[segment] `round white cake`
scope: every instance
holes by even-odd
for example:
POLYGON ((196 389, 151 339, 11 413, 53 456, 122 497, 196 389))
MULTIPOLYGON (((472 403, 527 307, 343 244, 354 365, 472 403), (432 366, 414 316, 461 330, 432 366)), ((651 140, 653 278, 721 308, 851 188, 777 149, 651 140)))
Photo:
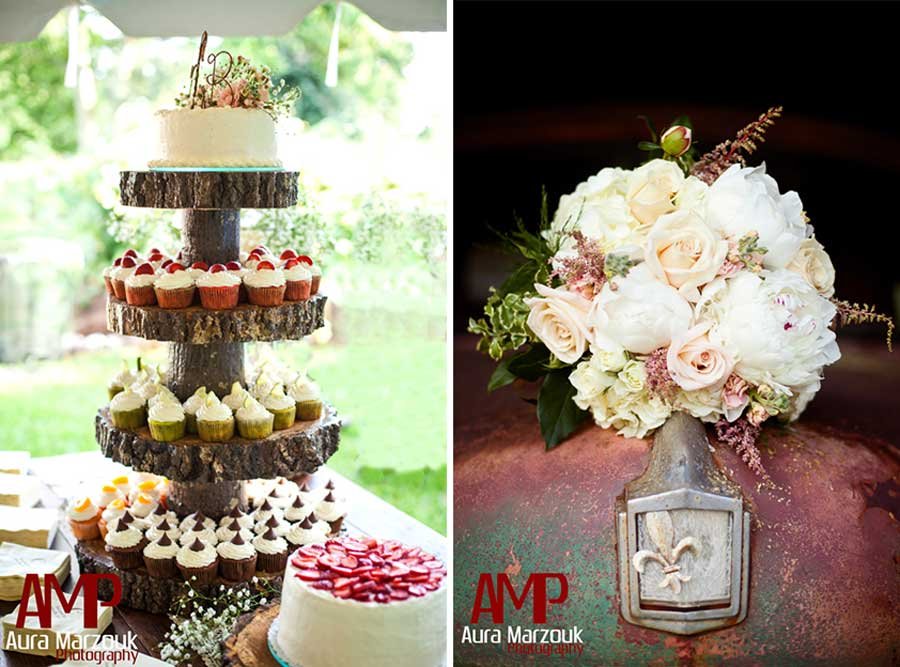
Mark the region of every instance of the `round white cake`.
POLYGON ((155 155, 149 162, 149 167, 280 167, 281 163, 278 158, 275 131, 275 121, 263 110, 225 107, 206 108, 161 110, 154 114, 158 124, 158 143, 154 149, 155 155))
POLYGON ((294 667, 345 667, 350 664, 370 667, 432 667, 446 665, 447 588, 445 564, 420 549, 395 542, 341 538, 319 545, 301 547, 288 560, 283 584, 277 641, 278 652, 294 667))

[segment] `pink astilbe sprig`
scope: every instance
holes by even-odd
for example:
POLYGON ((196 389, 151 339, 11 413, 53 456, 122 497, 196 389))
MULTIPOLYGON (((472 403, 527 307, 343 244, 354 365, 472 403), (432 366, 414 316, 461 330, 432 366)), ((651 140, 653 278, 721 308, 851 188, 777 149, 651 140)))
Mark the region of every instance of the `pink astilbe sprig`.
POLYGON ((718 440, 734 448, 736 452, 754 473, 761 477, 768 479, 768 475, 765 470, 761 461, 761 455, 756 445, 761 429, 761 425, 751 423, 744 416, 733 422, 728 422, 724 417, 715 423, 716 436, 718 440))
POLYGON ((765 132, 772 126, 783 110, 781 106, 770 108, 755 120, 746 126, 732 139, 724 141, 698 159, 691 170, 691 174, 710 185, 729 167, 733 164, 745 164, 745 157, 751 154, 758 148, 758 144, 765 141, 765 132))
POLYGON ((551 275, 560 278, 569 290, 579 292, 589 299, 599 292, 606 280, 604 269, 605 265, 605 256, 598 242, 585 236, 582 232, 575 230, 571 235, 575 243, 575 256, 558 258, 551 275))
POLYGON ((646 385, 650 393, 664 400, 669 401, 673 400, 678 390, 678 386, 672 377, 668 369, 667 362, 668 346, 656 350, 649 355, 645 361, 646 385))

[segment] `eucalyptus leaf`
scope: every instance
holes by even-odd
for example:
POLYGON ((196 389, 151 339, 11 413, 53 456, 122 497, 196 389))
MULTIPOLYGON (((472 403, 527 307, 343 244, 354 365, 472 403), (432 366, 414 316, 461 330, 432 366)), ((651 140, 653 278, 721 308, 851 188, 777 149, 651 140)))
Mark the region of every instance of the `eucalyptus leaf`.
POLYGON ((555 370, 548 374, 539 392, 537 404, 537 413, 542 435, 545 441, 546 449, 552 449, 574 432, 579 425, 587 418, 588 412, 579 408, 572 400, 576 393, 575 389, 569 381, 569 375, 572 369, 568 367, 563 369, 555 370))

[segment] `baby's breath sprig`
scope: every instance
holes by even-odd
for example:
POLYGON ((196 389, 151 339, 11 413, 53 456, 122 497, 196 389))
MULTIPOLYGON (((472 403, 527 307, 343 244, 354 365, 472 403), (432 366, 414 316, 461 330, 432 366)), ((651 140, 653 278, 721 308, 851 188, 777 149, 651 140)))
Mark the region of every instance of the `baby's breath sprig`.
POLYGON ((836 323, 840 326, 852 324, 879 323, 886 326, 886 342, 888 350, 892 352, 892 341, 895 324, 892 317, 876 312, 873 306, 831 298, 832 303, 837 307, 836 323))

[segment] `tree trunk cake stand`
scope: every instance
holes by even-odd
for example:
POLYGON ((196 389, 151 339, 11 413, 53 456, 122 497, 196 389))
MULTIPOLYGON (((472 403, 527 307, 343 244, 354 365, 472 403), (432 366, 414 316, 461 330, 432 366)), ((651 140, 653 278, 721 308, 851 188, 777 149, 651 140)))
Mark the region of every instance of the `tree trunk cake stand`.
MULTIPOLYGON (((115 428, 105 407, 96 414, 95 435, 104 456, 142 472, 166 476, 170 481, 169 508, 180 515, 198 511, 217 520, 226 513, 233 498, 246 505, 243 481, 312 473, 338 449, 340 425, 335 409, 326 404, 320 420, 296 423, 255 442, 237 437, 227 442, 206 442, 193 435, 171 442, 155 442, 147 427, 132 431, 115 428)), ((235 380, 245 384, 243 343, 255 341, 299 340, 324 325, 325 295, 316 295, 307 300, 267 308, 244 303, 231 310, 207 310, 197 306, 172 311, 153 306, 132 306, 109 295, 107 306, 108 329, 116 333, 170 343, 167 385, 182 402, 202 385, 224 397, 235 380)), ((239 260, 240 208, 283 208, 297 204, 297 173, 282 171, 130 171, 121 173, 121 202, 126 206, 182 210, 182 259, 186 266, 198 261, 213 264, 239 260)), ((165 613, 183 586, 182 580, 150 577, 143 568, 120 572, 106 554, 103 541, 79 542, 76 549, 83 572, 114 572, 122 579, 122 604, 157 613, 165 613)), ((214 585, 246 586, 217 580, 214 585)), ((102 593, 111 596, 111 587, 102 593)))

